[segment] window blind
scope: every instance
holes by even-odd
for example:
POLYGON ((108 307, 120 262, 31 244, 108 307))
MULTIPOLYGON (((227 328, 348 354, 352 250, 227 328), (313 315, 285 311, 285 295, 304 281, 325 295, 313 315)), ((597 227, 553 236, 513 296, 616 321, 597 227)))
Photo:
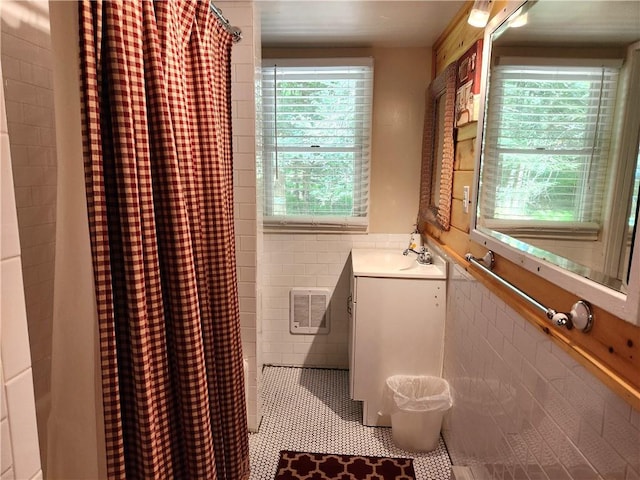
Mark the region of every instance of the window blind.
POLYGON ((264 221, 266 225, 309 227, 316 226, 331 228, 366 229, 368 222, 369 180, 373 70, 372 59, 351 59, 271 61, 263 63, 262 76, 264 203, 264 221))
POLYGON ((492 100, 488 110, 484 137, 485 147, 481 191, 484 200, 490 207, 485 213, 485 222, 494 223, 499 221, 515 226, 519 220, 538 221, 543 224, 560 222, 572 228, 597 228, 601 224, 611 137, 618 79, 618 69, 607 67, 576 66, 568 67, 546 66, 506 65, 496 67, 492 70, 489 87, 492 100))

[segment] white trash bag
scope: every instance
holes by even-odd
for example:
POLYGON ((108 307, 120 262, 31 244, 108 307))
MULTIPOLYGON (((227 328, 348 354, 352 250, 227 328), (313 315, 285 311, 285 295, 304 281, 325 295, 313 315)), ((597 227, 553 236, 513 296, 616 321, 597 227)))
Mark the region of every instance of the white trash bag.
POLYGON ((452 407, 453 403, 448 382, 440 377, 426 376, 396 375, 387 378, 385 383, 381 414, 391 416, 393 442, 399 447, 411 451, 429 451, 435 449, 438 445, 442 421, 445 413, 452 407))
POLYGON ((387 378, 383 395, 383 401, 382 414, 390 414, 400 411, 411 412, 446 411, 453 405, 448 382, 440 377, 429 376, 395 375, 387 378))

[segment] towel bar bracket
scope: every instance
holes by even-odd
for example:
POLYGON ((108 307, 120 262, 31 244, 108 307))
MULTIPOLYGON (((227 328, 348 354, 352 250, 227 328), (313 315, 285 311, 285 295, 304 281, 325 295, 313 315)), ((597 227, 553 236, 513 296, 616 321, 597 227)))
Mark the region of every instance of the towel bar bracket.
POLYGON ((465 259, 474 265, 478 267, 511 291, 531 304, 543 313, 550 322, 559 327, 565 327, 569 330, 576 328, 585 333, 589 332, 593 326, 594 318, 591 307, 585 300, 579 300, 572 306, 570 312, 558 312, 551 308, 545 306, 497 274, 492 271, 495 264, 495 258, 493 252, 489 250, 482 258, 476 258, 470 253, 465 254, 465 259))

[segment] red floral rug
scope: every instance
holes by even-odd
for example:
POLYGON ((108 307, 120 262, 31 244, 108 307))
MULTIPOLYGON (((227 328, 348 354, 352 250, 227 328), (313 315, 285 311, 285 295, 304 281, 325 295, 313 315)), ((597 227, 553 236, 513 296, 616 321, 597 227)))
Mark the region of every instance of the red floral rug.
POLYGON ((303 452, 281 451, 276 474, 274 480, 416 480, 413 465, 413 459, 407 458, 400 458, 378 457, 331 454, 307 453, 303 452))

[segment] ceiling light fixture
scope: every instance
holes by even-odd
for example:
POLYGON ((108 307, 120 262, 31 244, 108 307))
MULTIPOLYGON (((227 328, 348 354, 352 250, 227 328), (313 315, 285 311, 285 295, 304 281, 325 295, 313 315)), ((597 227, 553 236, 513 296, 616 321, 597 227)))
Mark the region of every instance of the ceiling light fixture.
POLYGON ((492 0, 475 0, 472 8, 468 18, 468 22, 471 26, 482 28, 486 26, 488 22, 490 14, 492 0))

